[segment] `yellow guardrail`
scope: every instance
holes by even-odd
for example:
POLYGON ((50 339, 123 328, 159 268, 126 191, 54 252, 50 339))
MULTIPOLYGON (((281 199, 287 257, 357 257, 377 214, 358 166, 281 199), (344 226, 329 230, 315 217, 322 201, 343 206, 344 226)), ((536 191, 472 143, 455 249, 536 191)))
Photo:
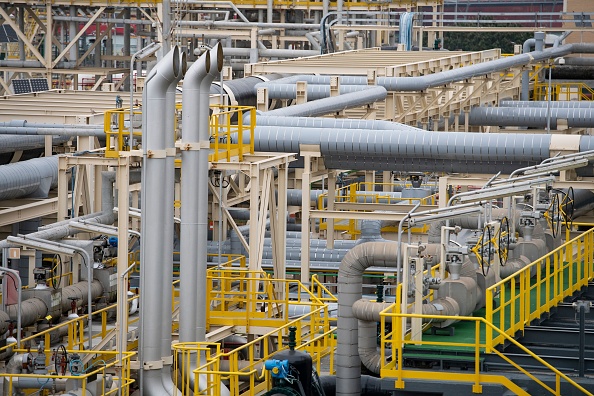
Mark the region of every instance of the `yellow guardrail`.
POLYGON ((317 275, 313 274, 311 278, 311 292, 316 295, 317 299, 325 303, 337 303, 338 301, 337 297, 322 283, 319 280, 317 275))
MULTIPOLYGON (((246 106, 233 106, 211 105, 212 114, 210 118, 210 148, 214 152, 208 156, 210 163, 223 160, 230 161, 233 157, 243 161, 244 155, 254 153, 254 133, 256 112, 254 107, 246 106), (245 114, 249 114, 249 122, 244 125, 244 118, 245 114), (247 143, 243 143, 245 137, 249 138, 247 143)), ((117 108, 104 112, 104 131, 107 139, 105 156, 109 158, 117 158, 120 151, 130 151, 129 142, 130 108, 117 108)), ((142 115, 140 108, 134 108, 132 126, 138 121, 136 119, 142 115)), ((141 140, 142 130, 133 130, 134 139, 141 140)), ((181 145, 180 150, 188 149, 181 145)), ((179 158, 177 162, 178 167, 180 162, 179 158)))
MULTIPOLYGON (((61 332, 66 328, 67 340, 65 346, 67 350, 84 350, 88 340, 87 334, 85 328, 88 318, 88 314, 52 326, 42 331, 21 339, 21 345, 41 339, 44 339, 44 351, 48 359, 46 363, 50 364, 49 359, 51 356, 51 338, 52 334, 61 332)), ((94 331, 93 338, 97 338, 104 339, 109 333, 108 327, 109 315, 115 313, 116 307, 116 303, 107 307, 92 312, 93 322, 93 326, 101 325, 101 331, 94 331), (100 318, 99 322, 96 321, 96 317, 100 318)), ((0 353, 17 345, 14 343, 0 347, 0 353)), ((134 318, 129 321, 129 325, 137 322, 139 318, 134 318)), ((140 296, 134 296, 128 300, 129 304, 140 296)), ((135 348, 137 341, 128 347, 135 348)), ((100 351, 96 353, 100 356, 105 351, 100 351)))
MULTIPOLYGON (((16 394, 16 389, 15 385, 17 381, 23 381, 28 378, 36 380, 35 387, 28 388, 37 392, 27 394, 44 394, 43 390, 49 383, 48 390, 54 388, 57 382, 62 383, 67 380, 76 381, 82 395, 87 394, 87 389, 91 389, 89 383, 95 381, 100 381, 100 385, 101 393, 92 393, 95 395, 117 395, 121 387, 121 395, 126 396, 130 394, 130 385, 135 381, 131 378, 130 371, 130 361, 135 352, 126 352, 122 354, 122 361, 118 361, 118 352, 94 351, 66 350, 65 352, 69 354, 75 353, 79 355, 82 361, 84 356, 93 356, 99 353, 107 359, 93 359, 87 368, 79 375, 72 374, 68 375, 49 374, 45 375, 41 374, 14 374, 2 373, 0 375, 8 389, 8 395, 16 394), (118 373, 112 380, 119 385, 115 387, 107 386, 108 379, 114 372, 118 373)), ((15 353, 29 353, 29 350, 16 350, 15 353)), ((20 385, 19 389, 24 389, 20 385)))
POLYGON ((498 326, 502 333, 495 333, 487 328, 487 343, 489 350, 500 344, 508 337, 512 337, 519 331, 523 331, 533 320, 541 317, 564 299, 588 284, 594 273, 594 229, 590 229, 510 276, 490 287, 486 291, 486 320, 498 326), (497 308, 493 303, 496 297, 500 297, 497 308))
MULTIPOLYGON (((363 203, 395 205, 400 204, 414 204, 419 202, 423 205, 436 205, 437 201, 437 194, 432 195, 422 198, 404 198, 398 197, 379 191, 375 191, 375 186, 387 186, 391 192, 395 186, 411 186, 410 183, 381 183, 361 182, 338 188, 336 188, 334 203, 363 203)), ((360 233, 358 220, 348 219, 348 212, 345 210, 345 219, 335 219, 334 224, 334 230, 348 233, 353 240, 360 233)), ((317 210, 327 210, 328 192, 318 195, 317 210)), ((411 231, 417 233, 426 233, 430 225, 420 225, 422 226, 412 228, 411 231)), ((319 226, 320 230, 327 230, 328 225, 326 219, 321 219, 319 226)), ((397 227, 383 227, 382 232, 398 232, 397 227)), ((371 210, 369 207, 364 210, 371 210)))
POLYGON ((214 151, 209 157, 209 162, 216 162, 221 160, 230 161, 234 157, 238 157, 238 161, 243 161, 244 154, 254 154, 254 131, 256 123, 256 108, 249 106, 233 106, 211 105, 210 107, 213 113, 210 119, 210 133, 211 147, 214 151), (243 121, 244 115, 249 113, 249 122, 246 126, 243 121), (245 144, 243 142, 246 134, 249 134, 249 143, 245 144))
MULTIPOLYGON (((589 101, 594 100, 594 90, 586 84, 581 82, 551 82, 551 101, 589 101)), ((541 83, 535 83, 534 88, 534 99, 544 101, 548 100, 549 92, 549 87, 547 82, 543 82, 541 83)))
POLYGON ((399 310, 398 305, 394 304, 380 313, 380 322, 382 330, 386 330, 386 323, 392 322, 392 331, 382 331, 381 338, 381 356, 383 364, 381 370, 381 378, 396 378, 395 385, 397 389, 405 389, 405 380, 410 379, 423 379, 447 382, 452 381, 472 384, 472 393, 482 393, 482 384, 500 384, 519 395, 531 395, 503 375, 486 374, 480 370, 480 356, 483 351, 495 354, 542 387, 549 394, 561 396, 562 381, 569 384, 576 390, 582 391, 584 395, 592 395, 592 394, 561 372, 507 334, 482 317, 403 314, 399 310), (405 346, 410 344, 422 345, 454 346, 473 349, 475 361, 471 373, 461 373, 453 371, 442 372, 433 370, 422 370, 404 369, 404 360, 405 346), (413 318, 419 318, 429 321, 438 319, 443 320, 469 321, 475 323, 475 336, 473 342, 441 342, 416 340, 412 341, 405 338, 402 333, 403 322, 413 318), (515 345, 542 365, 544 369, 555 375, 555 384, 554 388, 546 384, 501 352, 496 349, 490 347, 488 342, 481 342, 481 336, 486 332, 499 334, 508 342, 515 345), (386 363, 386 349, 390 349, 395 358, 386 363))
MULTIPOLYGON (((142 112, 140 107, 135 107, 133 110, 133 115, 134 119, 130 122, 130 108, 118 108, 105 111, 104 116, 104 131, 106 135, 106 142, 105 157, 110 158, 117 158, 120 151, 130 151, 129 142, 125 145, 124 144, 125 140, 129 138, 130 131, 129 123, 132 122, 133 126, 136 118, 142 117, 142 112)), ((133 130, 133 138, 139 140, 142 136, 142 130, 133 130)))
POLYGON ((239 268, 230 269, 218 267, 207 270, 207 298, 210 303, 207 306, 207 326, 233 326, 241 331, 249 332, 253 327, 268 329, 273 328, 279 328, 285 325, 289 319, 289 305, 296 306, 308 306, 312 311, 325 305, 305 286, 299 280, 281 279, 272 279, 264 271, 252 271, 239 268))
POLYGON ((217 396, 221 394, 221 384, 226 384, 232 396, 251 396, 256 395, 271 388, 271 381, 268 373, 264 368, 264 362, 274 357, 277 352, 289 349, 285 341, 290 327, 296 327, 296 349, 308 352, 311 356, 315 368, 320 372, 322 358, 329 356, 329 373, 334 374, 335 328, 331 327, 327 307, 324 305, 297 319, 286 323, 278 328, 230 352, 220 351, 220 344, 212 343, 185 343, 173 344, 175 360, 175 365, 184 374, 177 379, 177 387, 182 391, 182 395, 204 395, 217 396), (197 352, 201 353, 203 364, 192 372, 193 381, 190 380, 189 374, 197 352), (191 383, 200 384, 200 391, 198 386, 190 387, 191 383))

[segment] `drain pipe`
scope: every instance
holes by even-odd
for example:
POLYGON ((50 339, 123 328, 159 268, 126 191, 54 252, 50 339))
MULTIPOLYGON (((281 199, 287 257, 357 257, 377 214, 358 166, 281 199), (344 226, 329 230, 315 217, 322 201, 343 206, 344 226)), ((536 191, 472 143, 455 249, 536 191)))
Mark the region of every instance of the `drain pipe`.
POLYGON ((141 261, 143 265, 140 278, 141 294, 141 311, 140 320, 141 334, 139 347, 141 394, 149 396, 161 396, 170 392, 164 388, 161 374, 164 362, 161 355, 161 323, 163 319, 161 292, 170 292, 163 289, 162 277, 165 270, 172 271, 172 257, 168 257, 168 262, 163 263, 162 240, 160 231, 165 229, 166 216, 165 209, 166 199, 163 193, 163 184, 174 176, 166 173, 167 146, 163 131, 165 123, 162 113, 166 106, 166 97, 169 86, 176 82, 181 70, 179 48, 176 46, 159 61, 146 78, 143 96, 143 156, 141 234, 141 261))

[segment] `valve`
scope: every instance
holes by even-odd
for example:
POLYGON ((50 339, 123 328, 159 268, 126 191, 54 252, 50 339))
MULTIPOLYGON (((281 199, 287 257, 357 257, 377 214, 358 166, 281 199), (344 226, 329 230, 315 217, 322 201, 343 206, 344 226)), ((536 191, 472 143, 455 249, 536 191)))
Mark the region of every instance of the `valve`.
POLYGON ((72 375, 76 376, 80 375, 84 373, 84 364, 81 360, 79 354, 75 353, 71 353, 70 355, 69 364, 69 371, 70 371, 72 375))
POLYGON ((74 319, 79 317, 79 315, 77 313, 77 306, 76 301, 78 301, 80 299, 76 297, 68 297, 68 298, 71 302, 71 310, 72 312, 68 315, 68 319, 74 319))

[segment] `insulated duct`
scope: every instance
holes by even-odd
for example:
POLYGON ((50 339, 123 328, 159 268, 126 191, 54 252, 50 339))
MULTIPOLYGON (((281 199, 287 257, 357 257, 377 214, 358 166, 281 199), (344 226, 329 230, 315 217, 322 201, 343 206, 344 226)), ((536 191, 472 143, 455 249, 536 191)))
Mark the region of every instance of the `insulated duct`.
POLYGON ((550 105, 551 108, 594 108, 594 102, 590 101, 553 101, 549 102, 545 101, 506 101, 508 100, 499 102, 499 108, 513 107, 524 108, 546 108, 550 105))
POLYGON ((38 198, 47 198, 50 189, 57 186, 58 176, 58 158, 56 156, 33 159, 22 162, 0 166, 0 200, 5 200, 23 197, 38 198))
POLYGON ((163 264, 162 243, 161 233, 155 231, 165 229, 166 219, 166 198, 163 192, 163 184, 174 176, 166 173, 167 140, 164 135, 165 123, 162 111, 167 108, 166 97, 169 86, 176 83, 181 70, 179 50, 177 45, 159 61, 146 78, 143 96, 143 167, 142 180, 141 251, 141 260, 143 267, 140 278, 140 289, 148 292, 141 293, 140 337, 139 354, 141 366, 141 387, 143 394, 150 396, 162 396, 170 391, 163 386, 162 377, 163 360, 161 354, 161 322, 163 318, 161 295, 158 291, 162 289, 162 272, 172 270, 172 256, 163 264))

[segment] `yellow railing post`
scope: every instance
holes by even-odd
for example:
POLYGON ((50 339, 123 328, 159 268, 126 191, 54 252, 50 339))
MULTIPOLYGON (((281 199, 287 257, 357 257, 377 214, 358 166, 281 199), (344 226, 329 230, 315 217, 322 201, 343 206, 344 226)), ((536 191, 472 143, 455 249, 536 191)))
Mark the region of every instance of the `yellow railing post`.
POLYGON ((482 386, 480 383, 480 327, 481 323, 479 320, 475 320, 475 371, 475 381, 472 388, 473 393, 482 393, 482 386))

